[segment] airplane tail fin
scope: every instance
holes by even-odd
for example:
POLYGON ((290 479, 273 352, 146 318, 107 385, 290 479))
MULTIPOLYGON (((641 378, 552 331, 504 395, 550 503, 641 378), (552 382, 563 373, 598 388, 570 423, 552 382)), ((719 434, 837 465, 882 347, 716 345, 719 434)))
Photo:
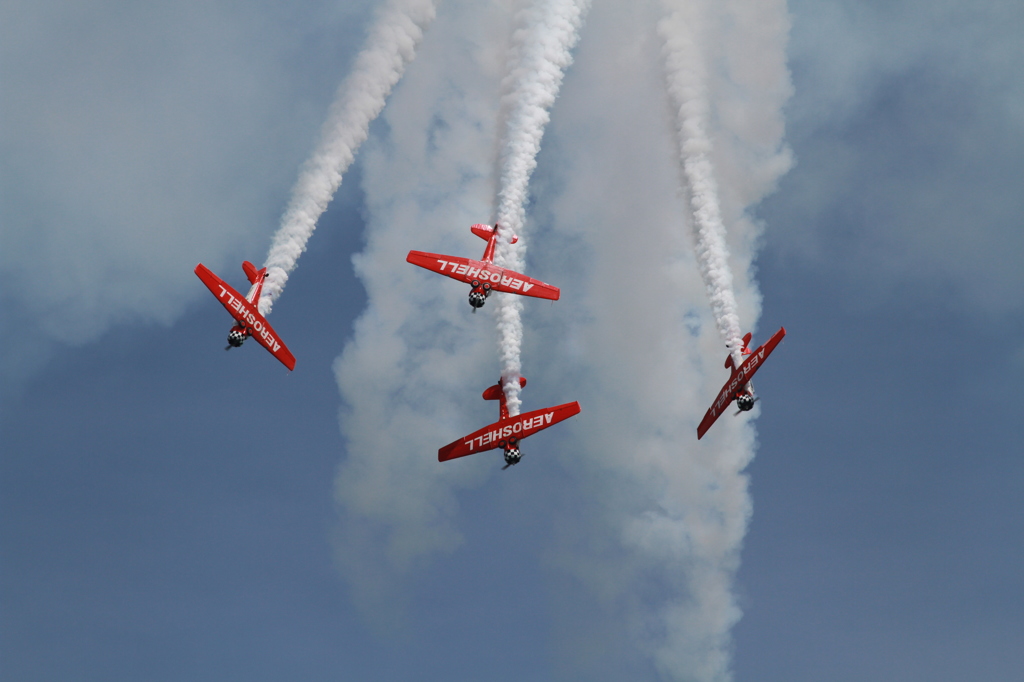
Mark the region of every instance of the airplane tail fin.
MULTIPOLYGON (((471 226, 471 232, 486 241, 490 240, 497 226, 493 226, 482 224, 476 224, 471 226)), ((516 243, 518 239, 517 235, 513 235, 510 243, 516 243)))

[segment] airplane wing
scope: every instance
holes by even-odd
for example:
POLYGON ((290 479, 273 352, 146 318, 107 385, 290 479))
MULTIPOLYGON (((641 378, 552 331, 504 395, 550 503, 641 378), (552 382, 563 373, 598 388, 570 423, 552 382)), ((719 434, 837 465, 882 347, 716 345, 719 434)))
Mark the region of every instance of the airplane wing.
POLYGON ((255 339, 290 370, 295 368, 295 358, 263 316, 258 311, 254 305, 249 302, 239 293, 201 263, 195 267, 195 273, 235 319, 250 332, 255 339))
POLYGON ((724 412, 735 398, 735 390, 730 391, 731 380, 723 388, 710 408, 709 408, 697 429, 697 435, 699 441, 703 436, 724 412))
POLYGON ((446 446, 439 449, 437 458, 441 462, 501 447, 500 441, 513 436, 521 440, 579 413, 580 409, 579 403, 575 401, 554 407, 544 408, 498 421, 446 446))
POLYGON ((558 300, 560 296, 559 288, 502 267, 493 264, 466 258, 415 251, 410 251, 407 257, 407 262, 444 275, 462 282, 470 283, 474 280, 491 283, 492 290, 552 300, 558 300))
POLYGON ((741 365, 739 369, 734 371, 703 418, 697 429, 698 440, 702 437, 728 407, 735 398, 736 392, 749 382, 752 377, 786 334, 785 328, 781 328, 768 341, 751 353, 741 365))

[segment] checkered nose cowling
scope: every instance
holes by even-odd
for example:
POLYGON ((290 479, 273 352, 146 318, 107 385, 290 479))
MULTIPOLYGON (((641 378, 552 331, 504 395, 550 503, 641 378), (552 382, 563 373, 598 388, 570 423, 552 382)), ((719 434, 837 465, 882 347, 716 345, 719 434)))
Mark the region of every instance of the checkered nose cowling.
POLYGON ((246 339, 246 335, 244 332, 232 330, 229 334, 227 341, 230 346, 235 347, 240 347, 246 339))
POLYGON ((479 308, 483 306, 486 298, 486 294, 479 292, 474 291, 469 294, 469 304, 474 308, 479 308))
POLYGON ((753 409, 755 400, 754 397, 745 393, 738 396, 736 400, 737 406, 740 411, 749 411, 753 409))
POLYGON ((520 450, 516 447, 505 449, 504 453, 504 457, 506 464, 510 466, 516 464, 520 461, 521 457, 520 450))

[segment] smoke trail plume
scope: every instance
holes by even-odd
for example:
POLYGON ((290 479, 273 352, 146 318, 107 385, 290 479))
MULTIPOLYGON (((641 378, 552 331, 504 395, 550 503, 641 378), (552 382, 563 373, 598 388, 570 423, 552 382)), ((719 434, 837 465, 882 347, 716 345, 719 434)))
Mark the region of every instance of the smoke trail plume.
MULTIPOLYGON (((430 599, 408 602, 415 641, 426 650, 475 651, 482 658, 518 645, 527 631, 544 641, 510 664, 522 679, 643 679, 718 682, 730 680, 730 631, 740 614, 732 586, 752 506, 744 471, 754 454, 756 437, 749 418, 724 420, 697 446, 693 428, 722 383, 721 340, 689 235, 676 227, 690 206, 680 196, 676 117, 667 117, 661 1, 595 3, 587 15, 587 37, 574 52, 573 78, 564 83, 545 138, 555 153, 538 170, 535 213, 559 225, 531 255, 531 268, 572 294, 572 305, 530 307, 531 337, 531 394, 544 405, 579 397, 584 414, 527 442, 527 462, 501 475, 497 452, 438 465, 436 448, 495 419, 493 405, 480 402, 494 330, 469 313, 451 282, 407 265, 403 255, 421 243, 451 253, 475 243, 464 229, 493 201, 492 141, 509 139, 513 99, 497 114, 499 95, 512 93, 504 40, 513 33, 506 3, 449 0, 384 113, 387 139, 365 149, 366 248, 355 260, 369 303, 335 368, 343 403, 341 425, 347 449, 336 476, 338 560, 356 599, 372 617, 389 611, 406 590, 420 589, 430 599), (509 637, 480 634, 482 618, 509 637), (445 626, 438 627, 438 598, 444 602, 445 626)), ((708 65, 706 138, 716 143, 708 158, 716 174, 721 221, 728 225, 737 310, 744 320, 757 320, 760 299, 749 271, 762 228, 745 213, 770 191, 784 169, 781 108, 787 94, 785 0, 707 0, 714 16, 700 35, 701 56, 708 65)), ((521 231, 522 213, 503 208, 501 220, 521 231)), ((510 207, 523 207, 528 173, 510 207)))
POLYGON ((664 42, 663 55, 665 62, 668 89, 678 120, 678 139, 682 168, 692 219, 698 262, 719 331, 731 353, 737 367, 742 360, 742 337, 733 285, 733 278, 728 262, 729 256, 719 202, 718 188, 711 160, 712 144, 707 132, 709 112, 708 76, 699 40, 702 30, 701 3, 690 0, 663 0, 667 15, 659 24, 658 32, 664 42))
POLYGON ((283 289, 316 226, 341 183, 343 174, 353 161, 355 153, 367 137, 369 126, 383 108, 390 92, 414 57, 423 32, 435 16, 435 0, 389 0, 381 10, 362 50, 356 60, 353 71, 341 86, 322 131, 319 147, 307 161, 295 186, 281 225, 274 237, 265 264, 269 271, 259 303, 259 311, 266 316, 283 289))
MULTIPOLYGON (((565 70, 572 62, 572 51, 579 38, 579 31, 590 5, 590 0, 557 0, 550 2, 534 2, 523 9, 518 19, 519 27, 514 33, 508 59, 508 72, 502 84, 502 109, 504 125, 500 150, 500 172, 497 217, 500 232, 495 261, 500 265, 522 272, 524 268, 523 246, 511 244, 511 236, 523 232, 530 176, 535 168, 541 140, 550 117, 549 110, 558 95, 565 70)), ((510 414, 519 415, 522 330, 521 316, 522 302, 520 296, 500 294, 496 303, 502 381, 510 414)))

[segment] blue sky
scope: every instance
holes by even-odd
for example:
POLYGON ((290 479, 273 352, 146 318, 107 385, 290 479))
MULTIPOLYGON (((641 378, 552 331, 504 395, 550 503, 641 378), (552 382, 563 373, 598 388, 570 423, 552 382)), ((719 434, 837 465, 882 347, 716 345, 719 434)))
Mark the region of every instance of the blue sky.
MULTIPOLYGON (((11 4, 0 11, 0 273, 0 319, 6 340, 0 436, 0 663, 4 679, 686 679, 657 663, 664 605, 687 601, 686 558, 630 549, 609 530, 622 509, 650 512, 688 489, 658 490, 658 477, 615 467, 645 451, 619 445, 646 428, 664 434, 679 460, 701 456, 692 432, 725 370, 685 249, 682 203, 675 203, 664 102, 646 99, 660 65, 623 80, 639 57, 624 50, 644 18, 622 19, 620 2, 595 2, 543 145, 533 185, 528 272, 563 287, 563 301, 527 307, 524 409, 579 399, 581 417, 528 442, 522 465, 501 474, 499 456, 438 465, 434 449, 494 418, 479 394, 498 373, 488 311, 471 317, 462 288, 401 263, 407 249, 472 254, 483 247, 467 226, 487 220, 495 102, 485 99, 502 46, 480 47, 504 28, 502 12, 446 2, 303 255, 270 319, 299 360, 291 375, 253 344, 224 353, 229 320, 190 271, 200 260, 240 287, 242 258, 260 263, 326 110, 363 39, 373 3, 181 7, 51 3, 11 4), (668 279, 621 281, 630 268, 656 267, 658 250, 680 254, 668 279), (378 452, 358 427, 382 415, 390 428, 378 452), (404 355, 372 341, 395 321, 404 355), (657 218, 675 215, 680 242, 663 244, 657 218), (698 340, 659 334, 695 321, 704 328, 698 340), (623 418, 616 430, 587 414, 623 418)), ((1016 3, 793 2, 787 51, 794 93, 782 110, 795 165, 751 212, 764 226, 745 312, 759 315, 757 339, 785 324, 788 335, 756 382, 762 398, 754 427, 725 423, 711 448, 757 441, 748 473, 752 509, 732 590, 743 615, 733 629, 731 670, 741 680, 1006 680, 1022 667, 1021 428, 1014 397, 1024 372, 1021 199, 1024 11, 1016 3)))

